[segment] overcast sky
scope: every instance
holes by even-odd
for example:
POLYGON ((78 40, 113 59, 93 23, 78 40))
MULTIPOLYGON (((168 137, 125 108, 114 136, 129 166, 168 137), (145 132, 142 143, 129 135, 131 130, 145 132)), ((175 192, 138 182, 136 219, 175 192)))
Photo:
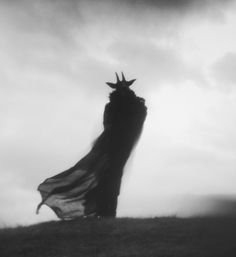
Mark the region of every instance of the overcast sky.
POLYGON ((1 116, 0 137, 0 179, 1 193, 0 225, 32 223, 56 218, 49 208, 43 207, 39 216, 35 216, 35 209, 40 200, 40 196, 36 189, 43 180, 71 167, 89 150, 92 142, 102 130, 102 117, 104 108, 111 90, 104 82, 115 81, 115 72, 123 71, 128 79, 138 79, 132 87, 139 96, 145 97, 148 110, 148 115, 141 138, 127 166, 119 200, 118 212, 119 216, 145 216, 183 214, 182 202, 188 197, 225 195, 229 196, 236 195, 236 32, 236 2, 228 0, 145 0, 88 1, 64 0, 0 0, 0 112, 1 116))

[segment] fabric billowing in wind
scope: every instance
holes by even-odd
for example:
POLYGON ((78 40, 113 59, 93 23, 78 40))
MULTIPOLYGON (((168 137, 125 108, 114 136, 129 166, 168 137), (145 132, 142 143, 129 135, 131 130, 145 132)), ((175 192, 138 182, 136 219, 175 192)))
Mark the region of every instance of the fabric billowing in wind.
POLYGON ((42 201, 39 205, 37 211, 44 204, 50 207, 60 219, 71 219, 83 216, 116 217, 117 204, 124 167, 136 142, 142 130, 147 111, 144 99, 136 96, 134 92, 128 88, 123 88, 115 89, 110 95, 110 101, 105 107, 103 123, 104 130, 94 143, 90 152, 71 168, 57 175, 47 179, 39 185, 38 189, 42 197, 42 201))

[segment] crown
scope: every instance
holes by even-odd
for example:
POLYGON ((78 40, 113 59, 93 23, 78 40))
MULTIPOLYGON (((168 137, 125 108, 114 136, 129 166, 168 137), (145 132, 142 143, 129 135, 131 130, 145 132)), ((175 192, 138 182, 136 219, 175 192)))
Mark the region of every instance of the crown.
POLYGON ((118 74, 116 73, 115 72, 117 81, 116 83, 106 82, 106 84, 110 86, 110 87, 114 89, 127 88, 131 86, 136 79, 130 80, 131 81, 126 81, 125 77, 123 73, 122 71, 121 75, 122 73, 122 80, 120 80, 118 74))

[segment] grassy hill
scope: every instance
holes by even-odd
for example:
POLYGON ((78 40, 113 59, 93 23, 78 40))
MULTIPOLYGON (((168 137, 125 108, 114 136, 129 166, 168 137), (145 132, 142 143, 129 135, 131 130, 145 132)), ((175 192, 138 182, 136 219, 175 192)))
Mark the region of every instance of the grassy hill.
POLYGON ((131 257, 135 256, 150 257, 217 257, 236 257, 236 218, 212 217, 214 218, 190 218, 186 219, 174 218, 132 219, 125 218, 113 219, 79 219, 71 221, 56 221, 43 223, 26 227, 8 228, 0 229, 0 257, 16 257, 20 256, 29 257, 96 257, 131 257))

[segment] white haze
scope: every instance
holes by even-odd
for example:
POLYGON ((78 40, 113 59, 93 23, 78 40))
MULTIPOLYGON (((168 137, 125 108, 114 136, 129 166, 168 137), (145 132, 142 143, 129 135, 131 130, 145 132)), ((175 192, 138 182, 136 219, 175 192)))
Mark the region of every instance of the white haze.
POLYGON ((36 189, 43 180, 72 166, 89 150, 92 142, 102 130, 102 118, 104 105, 108 100, 109 88, 105 85, 105 81, 115 81, 114 71, 124 71, 128 79, 138 78, 132 89, 139 95, 145 97, 148 108, 148 115, 141 138, 126 168, 119 200, 118 216, 196 215, 196 208, 182 203, 186 198, 220 196, 228 197, 236 195, 236 134, 235 130, 236 120, 236 34, 235 1, 135 1, 62 1, 30 0, 8 1, 1 0, 0 5, 0 104, 1 123, 0 130, 0 173, 1 196, 0 225, 27 224, 56 218, 54 214, 47 207, 43 207, 39 216, 35 216, 35 209, 40 200, 40 196, 36 189))

